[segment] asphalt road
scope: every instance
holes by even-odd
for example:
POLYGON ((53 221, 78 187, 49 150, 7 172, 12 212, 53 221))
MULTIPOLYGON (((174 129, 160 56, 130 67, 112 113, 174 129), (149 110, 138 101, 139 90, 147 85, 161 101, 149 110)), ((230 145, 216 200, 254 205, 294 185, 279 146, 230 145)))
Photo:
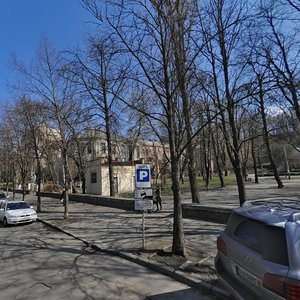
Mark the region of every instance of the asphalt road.
POLYGON ((97 252, 89 253, 83 243, 71 237, 47 227, 40 222, 4 228, 0 226, 1 253, 0 266, 0 299, 26 299, 30 300, 39 299, 51 299, 55 300, 66 299, 139 299, 166 300, 187 299, 191 300, 200 299, 204 300, 215 299, 210 296, 203 295, 198 291, 192 289, 178 282, 133 263, 120 258, 97 252))

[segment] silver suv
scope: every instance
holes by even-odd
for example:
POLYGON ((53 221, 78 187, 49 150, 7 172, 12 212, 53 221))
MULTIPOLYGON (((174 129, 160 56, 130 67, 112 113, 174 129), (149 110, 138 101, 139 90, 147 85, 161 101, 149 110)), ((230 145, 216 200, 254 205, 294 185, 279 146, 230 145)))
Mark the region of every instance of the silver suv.
POLYGON ((241 207, 233 210, 225 230, 218 238, 217 242, 218 252, 215 258, 215 265, 220 281, 236 299, 300 299, 300 199, 281 198, 281 199, 270 198, 253 201, 248 201, 241 207))

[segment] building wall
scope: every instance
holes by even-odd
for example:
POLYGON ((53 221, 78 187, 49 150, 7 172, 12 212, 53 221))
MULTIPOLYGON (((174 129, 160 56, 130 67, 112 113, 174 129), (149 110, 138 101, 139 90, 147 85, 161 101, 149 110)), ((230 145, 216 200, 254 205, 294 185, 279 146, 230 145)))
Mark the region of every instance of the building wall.
MULTIPOLYGON (((109 180, 109 172, 108 165, 101 164, 101 159, 96 159, 98 160, 91 161, 87 164, 86 179, 86 192, 89 194, 108 196, 110 195, 109 180), (92 176, 95 176, 96 173, 96 182, 92 182, 92 176)), ((117 182, 117 193, 124 193, 133 192, 134 186, 135 166, 121 165, 118 166, 114 166, 114 177, 117 182)))
POLYGON ((90 194, 102 195, 103 190, 102 192, 101 175, 101 165, 100 160, 96 160, 92 161, 87 164, 86 177, 86 192, 90 194), (96 182, 92 182, 92 174, 96 174, 96 182))
MULTIPOLYGON (((124 193, 133 192, 134 188, 134 186, 135 166, 126 166, 123 165, 119 166, 114 166, 114 177, 116 181, 117 193, 124 193)), ((110 193, 109 182, 109 170, 107 165, 101 167, 102 189, 102 195, 107 195, 107 197, 110 193)))

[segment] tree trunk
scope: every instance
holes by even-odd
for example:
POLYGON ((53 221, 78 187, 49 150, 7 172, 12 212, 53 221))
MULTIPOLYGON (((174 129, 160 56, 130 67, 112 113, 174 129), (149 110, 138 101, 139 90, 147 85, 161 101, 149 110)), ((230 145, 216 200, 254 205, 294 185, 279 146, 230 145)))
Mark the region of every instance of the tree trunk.
POLYGON ((112 152, 113 152, 111 140, 110 120, 109 109, 107 103, 107 96, 105 80, 103 80, 104 82, 102 83, 103 91, 104 104, 105 108, 104 107, 105 117, 105 124, 107 141, 108 149, 108 160, 109 178, 110 192, 110 196, 114 197, 116 193, 116 188, 114 178, 113 161, 112 152))
POLYGON ((220 184, 221 188, 224 188, 225 186, 223 174, 221 166, 220 158, 219 153, 219 147, 217 147, 213 132, 211 132, 212 142, 213 150, 216 164, 218 172, 218 176, 220 180, 220 184))
POLYGON ((25 179, 22 175, 22 201, 25 201, 25 186, 26 182, 25 184, 25 179))
POLYGON ((63 152, 64 174, 64 187, 65 191, 64 196, 64 219, 68 219, 69 217, 69 181, 70 183, 69 177, 68 158, 67 152, 64 148, 63 152))
POLYGON ((185 19, 179 6, 180 5, 176 5, 176 15, 172 20, 174 23, 172 27, 172 35, 175 59, 176 71, 177 79, 180 92, 182 99, 182 104, 186 130, 187 147, 188 169, 189 178, 191 194, 193 203, 200 203, 200 198, 199 191, 197 185, 197 178, 195 170, 195 155, 192 140, 193 133, 191 124, 190 115, 191 110, 190 101, 187 90, 187 71, 185 66, 186 62, 186 54, 184 36, 184 23, 185 19))
POLYGON ((115 185, 113 173, 113 161, 112 152, 111 137, 110 132, 107 128, 106 134, 107 134, 108 152, 108 160, 109 178, 110 192, 110 196, 114 197, 116 193, 115 189, 115 185))
POLYGON ((254 145, 254 139, 251 139, 251 150, 253 162, 253 166, 255 178, 255 183, 259 183, 258 176, 257 163, 255 150, 254 145))
POLYGON ((178 255, 184 256, 186 255, 185 250, 185 244, 184 231, 182 215, 181 194, 180 190, 179 177, 179 166, 178 161, 175 157, 171 159, 172 184, 172 188, 174 200, 174 217, 173 230, 173 234, 172 253, 178 255))
POLYGON ((241 206, 246 200, 246 193, 245 186, 242 173, 240 153, 239 140, 238 130, 236 125, 235 118, 235 113, 236 105, 232 96, 230 88, 229 63, 229 58, 226 47, 226 35, 225 31, 223 27, 223 21, 224 20, 220 19, 219 28, 219 41, 222 59, 223 73, 225 85, 226 104, 227 106, 228 120, 224 118, 224 114, 222 114, 223 124, 228 149, 228 153, 232 164, 234 169, 238 187, 239 197, 239 201, 241 206), (229 122, 230 129, 228 130, 226 125, 227 121, 229 122))
POLYGON ((14 167, 13 170, 13 200, 15 200, 15 196, 16 192, 15 190, 16 182, 16 173, 14 167))
MULTIPOLYGON (((239 167, 235 167, 235 174, 238 188, 239 196, 239 202, 240 206, 242 206, 246 200, 246 192, 244 180, 243 176, 242 169, 239 167)), ((238 164, 236 165, 238 166, 238 164)))
POLYGON ((41 171, 41 165, 39 157, 37 157, 37 183, 38 187, 37 196, 37 212, 41 212, 42 209, 41 204, 41 174, 42 176, 41 171))
POLYGON ((85 194, 86 192, 86 182, 85 173, 82 173, 81 175, 82 189, 82 194, 85 194))
POLYGON ((283 188, 284 186, 281 180, 274 161, 272 154, 269 138, 268 128, 266 116, 264 99, 263 82, 263 77, 260 75, 258 75, 259 87, 259 98, 260 110, 263 123, 263 136, 264 140, 267 150, 268 157, 271 165, 272 171, 273 169, 275 179, 279 188, 283 188))
MULTIPOLYGON (((271 149, 268 137, 266 135, 265 140, 265 142, 267 150, 268 157, 271 165, 271 167, 274 173, 274 177, 277 183, 277 187, 279 188, 283 188, 284 186, 281 180, 276 166, 273 158, 271 149)), ((265 134, 267 134, 266 131, 265 134)))

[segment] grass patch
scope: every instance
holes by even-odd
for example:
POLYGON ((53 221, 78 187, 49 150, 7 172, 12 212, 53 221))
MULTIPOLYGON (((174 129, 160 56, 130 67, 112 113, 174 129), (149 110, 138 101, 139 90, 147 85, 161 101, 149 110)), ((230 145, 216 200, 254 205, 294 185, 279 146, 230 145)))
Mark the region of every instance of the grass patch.
MULTIPOLYGON (((162 195, 168 196, 172 195, 171 184, 172 186, 171 179, 168 179, 163 187, 161 191, 162 195)), ((219 177, 215 176, 210 180, 209 184, 208 189, 215 189, 220 188, 220 182, 219 177)), ((186 177, 183 184, 181 182, 180 184, 181 192, 183 193, 190 192, 190 186, 189 182, 188 177, 186 177)), ((236 179, 234 175, 233 175, 228 176, 224 177, 225 186, 232 185, 236 185, 236 179)), ((198 177, 197 180, 197 185, 200 191, 202 190, 202 191, 206 190, 205 186, 205 182, 202 177, 198 177)), ((118 194, 121 197, 128 198, 132 198, 132 193, 122 193, 118 194)), ((155 186, 156 185, 152 184, 153 193, 155 193, 155 186)))
MULTIPOLYGON (((220 182, 219 177, 214 177, 210 180, 209 184, 208 189, 215 189, 220 188, 220 182)), ((183 193, 190 192, 190 184, 188 178, 185 178, 185 179, 184 183, 180 183, 181 192, 183 193)), ((230 185, 236 185, 236 179, 234 175, 232 175, 224 177, 225 186, 230 185)), ((171 185, 171 181, 167 181, 165 186, 163 187, 162 191, 162 195, 172 195, 171 185)), ((202 190, 202 191, 206 190, 205 186, 205 182, 202 177, 198 177, 197 180, 197 185, 200 191, 202 190)))

